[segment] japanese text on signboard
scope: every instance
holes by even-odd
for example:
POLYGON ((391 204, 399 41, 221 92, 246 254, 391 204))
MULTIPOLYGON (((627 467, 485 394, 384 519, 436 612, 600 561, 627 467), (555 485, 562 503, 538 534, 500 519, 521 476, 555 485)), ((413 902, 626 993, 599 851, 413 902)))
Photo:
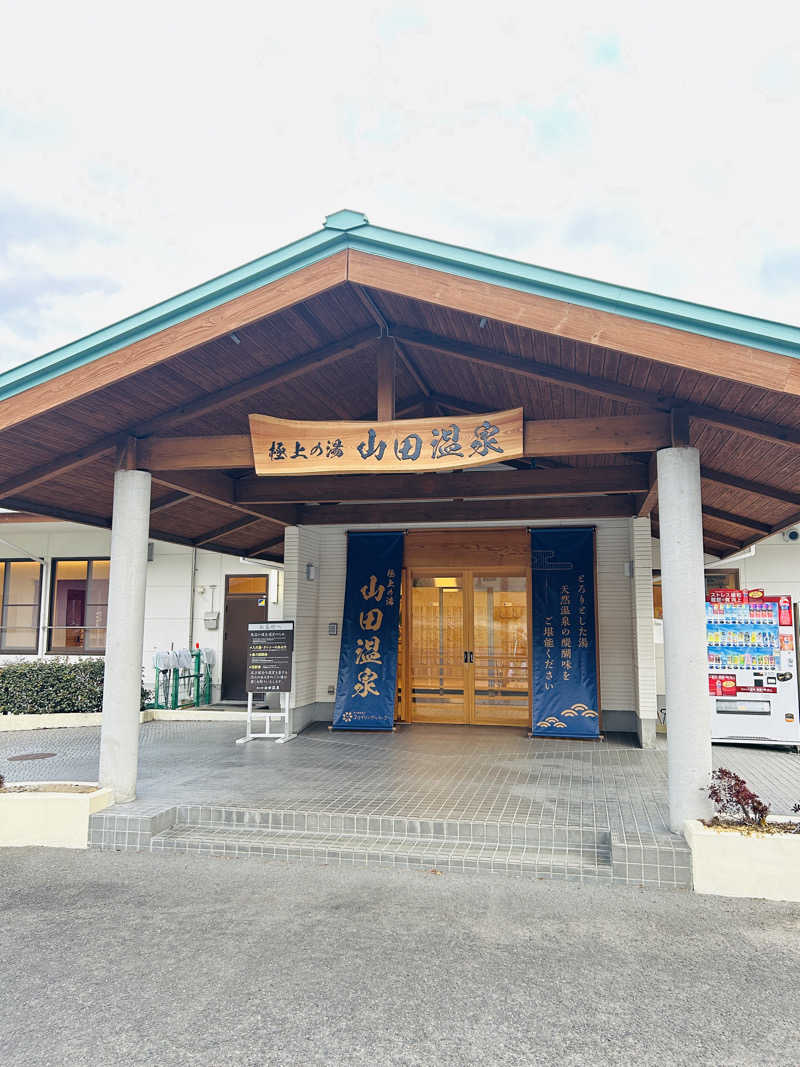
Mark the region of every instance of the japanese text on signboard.
POLYGON ((254 415, 250 417, 255 469, 258 474, 355 473, 367 471, 430 470, 472 466, 518 457, 522 454, 522 411, 466 416, 456 419, 431 419, 371 423, 303 423, 254 415))

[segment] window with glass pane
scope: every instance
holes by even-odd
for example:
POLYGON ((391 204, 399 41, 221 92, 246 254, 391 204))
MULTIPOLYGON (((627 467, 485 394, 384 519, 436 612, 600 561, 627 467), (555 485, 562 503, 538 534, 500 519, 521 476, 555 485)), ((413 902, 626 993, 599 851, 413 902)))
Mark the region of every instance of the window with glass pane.
POLYGON ((109 574, 110 562, 106 559, 91 560, 61 560, 55 562, 54 569, 51 616, 50 651, 73 653, 88 652, 98 654, 105 650, 109 574))
POLYGON ((42 565, 34 561, 6 561, 0 561, 0 650, 7 652, 34 653, 38 652, 38 635, 42 565))
POLYGON ((227 591, 229 595, 242 595, 246 594, 250 595, 254 594, 265 595, 267 592, 267 576, 239 576, 231 575, 227 577, 227 591))

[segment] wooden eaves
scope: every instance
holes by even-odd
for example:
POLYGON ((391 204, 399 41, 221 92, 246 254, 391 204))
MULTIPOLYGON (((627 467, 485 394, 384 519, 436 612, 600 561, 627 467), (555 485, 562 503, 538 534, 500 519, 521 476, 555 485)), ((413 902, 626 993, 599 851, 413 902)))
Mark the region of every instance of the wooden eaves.
POLYGON ((548 517, 626 513, 658 516, 654 451, 665 444, 694 444, 702 451, 706 547, 723 553, 799 520, 800 330, 623 289, 372 227, 358 212, 332 215, 319 233, 0 378, 0 504, 104 526, 110 521, 110 482, 117 462, 149 467, 154 477, 152 536, 239 553, 279 553, 282 528, 293 523, 374 521, 376 499, 395 522, 548 517), (526 459, 518 470, 450 475, 372 477, 368 488, 346 475, 335 479, 256 479, 245 431, 248 410, 313 417, 370 418, 387 410, 445 416, 519 405, 526 411, 526 459))

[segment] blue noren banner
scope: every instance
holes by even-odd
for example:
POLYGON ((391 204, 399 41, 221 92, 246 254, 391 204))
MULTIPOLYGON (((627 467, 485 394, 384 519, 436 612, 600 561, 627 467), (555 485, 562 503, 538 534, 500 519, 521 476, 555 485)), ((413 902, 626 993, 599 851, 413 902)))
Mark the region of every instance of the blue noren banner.
POLYGON ((531 530, 533 625, 533 714, 532 731, 535 736, 556 736, 568 738, 599 737, 599 691, 597 675, 597 640, 595 614, 594 528, 564 528, 531 530))
POLYGON ((394 723, 400 610, 400 591, 403 556, 403 532, 385 532, 349 533, 348 538, 347 569, 340 655, 333 723, 335 728, 367 730, 391 730, 394 723))

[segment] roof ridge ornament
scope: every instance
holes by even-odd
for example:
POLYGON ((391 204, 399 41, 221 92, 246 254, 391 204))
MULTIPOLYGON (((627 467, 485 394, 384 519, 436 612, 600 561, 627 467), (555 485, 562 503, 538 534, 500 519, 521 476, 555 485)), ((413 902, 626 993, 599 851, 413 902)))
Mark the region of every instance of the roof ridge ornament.
POLYGON ((342 231, 346 231, 358 228, 362 226, 369 225, 369 221, 366 215, 361 212, 347 209, 343 209, 325 217, 324 224, 325 228, 342 231))

